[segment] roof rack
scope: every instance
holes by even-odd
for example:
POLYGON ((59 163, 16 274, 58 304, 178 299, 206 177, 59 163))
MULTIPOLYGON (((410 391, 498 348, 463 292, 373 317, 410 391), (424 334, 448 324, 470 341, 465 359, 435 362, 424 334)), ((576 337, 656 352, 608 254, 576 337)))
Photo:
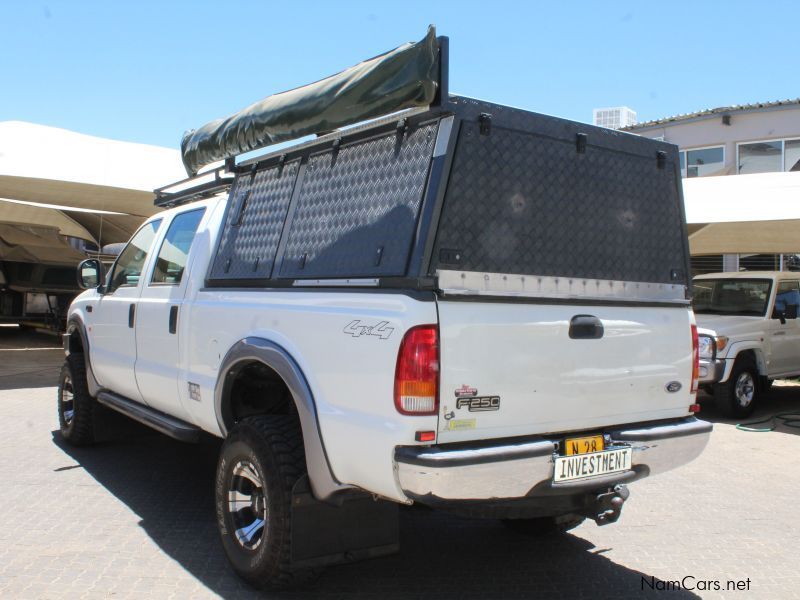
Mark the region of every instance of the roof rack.
POLYGON ((222 177, 227 171, 227 164, 212 170, 170 184, 154 190, 155 196, 154 205, 161 208, 171 208, 212 196, 228 189, 234 181, 234 177, 222 177), (194 184, 187 187, 180 187, 192 183, 194 184), (212 179, 207 179, 213 175, 212 179), (173 191, 167 191, 177 188, 173 191))

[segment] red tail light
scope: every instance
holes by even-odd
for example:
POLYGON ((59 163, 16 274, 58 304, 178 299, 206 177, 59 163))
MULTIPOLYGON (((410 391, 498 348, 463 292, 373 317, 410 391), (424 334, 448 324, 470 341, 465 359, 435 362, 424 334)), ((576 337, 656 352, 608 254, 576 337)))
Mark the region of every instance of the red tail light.
POLYGON ((396 367, 394 389, 394 399, 396 408, 399 413, 409 415, 437 415, 438 409, 439 360, 438 327, 435 325, 423 325, 409 329, 401 342, 396 367))
POLYGON ((699 369, 699 345, 697 327, 696 325, 692 324, 691 329, 693 353, 692 354, 692 374, 691 393, 695 393, 698 391, 699 369))

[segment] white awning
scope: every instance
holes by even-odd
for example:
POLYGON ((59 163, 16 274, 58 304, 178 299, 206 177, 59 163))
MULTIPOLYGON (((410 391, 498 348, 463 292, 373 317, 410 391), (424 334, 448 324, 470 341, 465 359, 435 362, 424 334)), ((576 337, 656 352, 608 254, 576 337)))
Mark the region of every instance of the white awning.
POLYGON ((783 220, 792 219, 800 219, 800 172, 778 172, 758 174, 688 178, 683 178, 683 190, 687 221, 689 224, 699 223, 705 224, 712 223, 783 220))
POLYGON ((57 227, 62 234, 93 240, 103 245, 127 240, 143 219, 159 211, 153 204, 153 189, 186 178, 179 150, 100 138, 53 127, 17 121, 0 122, 0 221, 22 224, 27 217, 32 225, 45 223, 57 227), (38 210, 13 202, 19 201, 41 206, 38 210))
POLYGON ((772 173, 683 179, 684 204, 690 233, 689 238, 690 251, 691 255, 757 253, 762 254, 800 253, 800 172, 778 172, 772 173))

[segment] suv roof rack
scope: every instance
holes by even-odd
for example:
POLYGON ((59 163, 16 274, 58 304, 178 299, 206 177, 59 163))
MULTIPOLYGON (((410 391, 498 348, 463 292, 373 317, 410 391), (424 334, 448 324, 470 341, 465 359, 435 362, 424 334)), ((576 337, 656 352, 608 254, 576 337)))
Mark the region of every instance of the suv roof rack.
POLYGON ((223 177, 228 164, 215 169, 175 182, 154 190, 155 196, 154 205, 161 208, 171 208, 212 196, 228 189, 234 181, 234 177, 223 177))

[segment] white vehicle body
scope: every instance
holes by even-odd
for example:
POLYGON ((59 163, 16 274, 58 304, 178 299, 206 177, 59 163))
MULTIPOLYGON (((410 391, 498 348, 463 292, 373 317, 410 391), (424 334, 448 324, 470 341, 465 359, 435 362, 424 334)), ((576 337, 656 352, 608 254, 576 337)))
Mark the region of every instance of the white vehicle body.
MULTIPOLYGON (((305 453, 302 469, 315 503, 347 504, 354 495, 406 504, 415 502, 502 519, 593 518, 599 525, 616 521, 627 495, 627 483, 683 465, 698 456, 709 439, 711 425, 696 419, 696 333, 688 292, 688 252, 674 146, 469 99, 451 97, 445 108, 393 117, 235 166, 236 180, 220 183, 223 192, 200 186, 166 197, 171 208, 148 219, 123 251, 101 286, 83 292, 70 307, 65 350, 83 356, 89 398, 180 439, 194 442, 202 431, 229 441, 249 426, 271 431, 268 418, 298 419, 305 453)), ((218 488, 218 504, 241 502, 241 489, 218 488)), ((226 478, 237 481, 251 466, 243 454, 226 478)), ((75 373, 67 369, 60 389, 74 385, 75 373)), ((343 561, 352 547, 319 564, 343 561)), ((236 549, 246 562, 250 546, 236 549)), ((61 405, 75 406, 71 391, 61 405)), ((299 482, 290 493, 306 494, 299 482)))
POLYGON ((725 309, 698 307, 696 318, 701 339, 700 380, 703 384, 726 383, 730 378, 736 359, 747 353, 754 360, 760 376, 768 380, 800 375, 800 323, 796 317, 796 301, 800 301, 800 274, 792 272, 750 271, 746 272, 716 273, 697 276, 694 280, 695 290, 715 282, 722 284, 729 281, 731 288, 730 293, 741 293, 734 287, 741 282, 761 282, 763 288, 759 293, 760 305, 753 310, 743 314, 732 305, 725 309), (794 313, 780 315, 775 311, 787 305, 795 306, 794 313))

